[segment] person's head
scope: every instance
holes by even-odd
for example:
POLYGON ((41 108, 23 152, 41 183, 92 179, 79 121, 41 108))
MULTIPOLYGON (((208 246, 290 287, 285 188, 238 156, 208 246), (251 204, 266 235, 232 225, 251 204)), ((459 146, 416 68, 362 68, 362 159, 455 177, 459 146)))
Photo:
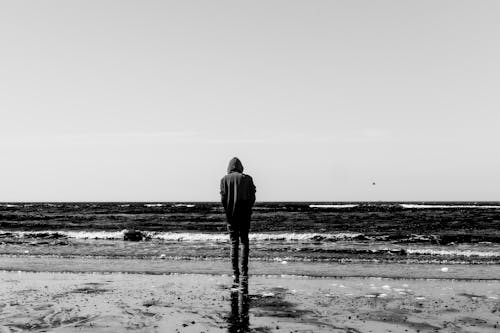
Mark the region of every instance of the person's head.
POLYGON ((238 157, 233 157, 230 161, 227 169, 227 173, 236 172, 242 173, 244 169, 242 164, 238 157))

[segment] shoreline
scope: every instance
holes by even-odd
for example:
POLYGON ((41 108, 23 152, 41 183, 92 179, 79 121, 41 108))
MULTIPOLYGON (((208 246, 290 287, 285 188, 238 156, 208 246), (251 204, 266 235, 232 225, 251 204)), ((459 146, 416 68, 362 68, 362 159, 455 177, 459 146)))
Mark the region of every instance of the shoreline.
MULTIPOLYGON (((445 264, 397 263, 384 262, 378 263, 338 263, 279 261, 250 261, 249 268, 252 276, 300 276, 314 278, 370 278, 368 277, 395 279, 419 279, 481 281, 500 281, 500 265, 490 264, 457 264, 449 263, 445 264)), ((186 260, 152 259, 108 258, 84 257, 74 257, 70 258, 46 256, 20 256, 0 255, 0 271, 46 272, 57 273, 123 273, 153 275, 178 274, 188 274, 231 275, 229 260, 186 260)))

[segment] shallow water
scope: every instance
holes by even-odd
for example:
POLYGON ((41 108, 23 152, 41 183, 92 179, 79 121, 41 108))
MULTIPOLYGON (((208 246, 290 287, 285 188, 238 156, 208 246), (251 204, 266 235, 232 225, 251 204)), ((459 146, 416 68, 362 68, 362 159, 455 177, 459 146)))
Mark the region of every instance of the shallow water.
MULTIPOLYGON (((255 240, 251 240, 251 255, 253 260, 274 261, 306 261, 343 262, 347 260, 354 262, 367 261, 388 262, 406 262, 427 263, 431 262, 470 263, 487 263, 496 264, 500 263, 500 244, 460 244, 443 246, 427 244, 398 244, 380 241, 341 241, 333 242, 266 240, 255 240)), ((228 257, 229 245, 228 240, 171 240, 153 239, 148 241, 130 242, 117 239, 90 239, 60 238, 55 240, 39 238, 17 238, 5 237, 0 245, 0 254, 9 255, 46 255, 67 257, 82 256, 88 256, 134 258, 178 258, 205 259, 210 258, 219 259, 228 257)))

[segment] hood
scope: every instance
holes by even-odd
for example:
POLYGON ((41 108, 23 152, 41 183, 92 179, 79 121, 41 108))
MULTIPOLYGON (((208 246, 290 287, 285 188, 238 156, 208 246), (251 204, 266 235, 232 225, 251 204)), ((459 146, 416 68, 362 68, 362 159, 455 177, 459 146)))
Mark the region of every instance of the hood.
POLYGON ((240 160, 236 157, 235 157, 230 160, 227 171, 229 173, 233 172, 237 172, 242 173, 244 169, 242 164, 240 160))

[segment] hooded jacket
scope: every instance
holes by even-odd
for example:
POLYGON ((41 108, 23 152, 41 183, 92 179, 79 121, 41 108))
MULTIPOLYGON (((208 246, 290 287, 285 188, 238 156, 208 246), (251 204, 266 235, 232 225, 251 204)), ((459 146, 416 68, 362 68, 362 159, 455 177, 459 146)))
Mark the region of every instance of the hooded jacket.
POLYGON ((252 177, 243 173, 244 168, 241 162, 238 158, 235 157, 230 160, 227 171, 227 175, 222 178, 220 186, 221 201, 226 213, 227 217, 230 218, 240 215, 246 215, 250 216, 251 212, 251 209, 255 202, 255 195, 256 189, 254 185, 252 177))

